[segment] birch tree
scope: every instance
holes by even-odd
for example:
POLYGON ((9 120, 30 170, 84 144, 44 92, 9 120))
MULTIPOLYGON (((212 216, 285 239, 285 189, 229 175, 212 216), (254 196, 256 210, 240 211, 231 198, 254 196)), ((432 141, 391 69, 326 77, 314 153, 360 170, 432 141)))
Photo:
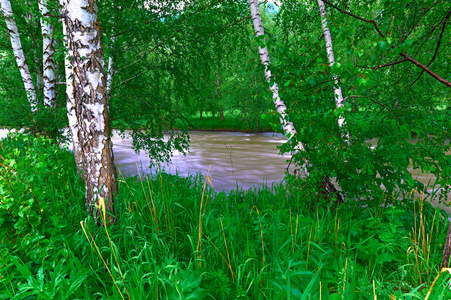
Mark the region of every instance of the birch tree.
POLYGON ((112 149, 111 134, 111 129, 109 121, 109 107, 106 93, 107 83, 104 71, 104 55, 101 43, 101 36, 97 11, 97 4, 95 0, 68 0, 63 13, 67 30, 70 60, 73 73, 73 91, 75 103, 75 113, 77 120, 78 138, 80 145, 86 188, 86 208, 95 219, 100 223, 99 212, 95 207, 104 199, 106 205, 108 224, 114 222, 114 210, 113 206, 114 196, 117 192, 117 178, 112 149))
MULTIPOLYGON (((324 37, 325 38, 327 57, 329 62, 329 66, 331 67, 335 64, 334 51, 333 53, 332 39, 330 31, 327 25, 327 16, 325 6, 323 0, 317 0, 321 16, 321 20, 324 37)), ((336 105, 336 108, 340 108, 344 106, 344 101, 341 88, 338 84, 338 77, 334 73, 333 77, 334 81, 334 87, 333 87, 336 105)), ((338 122, 339 127, 341 128, 345 121, 344 117, 340 114, 338 122)), ((349 135, 347 134, 346 140, 349 140, 349 135)))
POLYGON ((31 75, 30 71, 23 52, 18 28, 16 24, 11 6, 10 0, 1 0, 0 2, 3 15, 4 15, 11 42, 12 47, 16 62, 20 72, 27 96, 27 98, 31 108, 31 112, 34 113, 37 109, 37 97, 36 92, 31 75))
MULTIPOLYGON (((284 102, 279 95, 279 88, 272 75, 269 69, 270 61, 269 55, 267 47, 259 47, 259 54, 261 62, 265 68, 265 74, 266 80, 270 85, 270 89, 273 95, 273 100, 276 110, 280 116, 280 121, 284 132, 290 141, 297 133, 293 123, 288 120, 287 108, 284 102)), ((258 0, 249 0, 250 10, 256 37, 264 36, 264 31, 259 10, 258 0)), ((327 177, 323 177, 322 180, 323 187, 327 195, 335 195, 338 201, 343 201, 333 184, 329 181, 327 177)), ((298 141, 295 147, 296 151, 304 151, 306 150, 302 142, 298 141)), ((311 163, 307 160, 302 167, 305 174, 309 176, 308 166, 309 167, 311 163)))
MULTIPOLYGON (((291 140, 296 133, 296 130, 292 122, 287 119, 287 114, 286 112, 287 108, 284 102, 280 99, 279 92, 279 86, 275 82, 270 86, 270 90, 273 95, 273 101, 276 109, 280 116, 280 121, 282 125, 285 135, 291 140)), ((259 10, 258 0, 249 0, 250 10, 255 33, 256 37, 264 36, 264 31, 259 10)), ((271 72, 268 67, 270 63, 270 60, 267 47, 259 47, 259 54, 261 62, 265 68, 265 77, 267 82, 271 83, 272 76, 271 72)), ((301 142, 297 146, 301 151, 305 151, 305 149, 301 142)))
POLYGON ((39 0, 39 9, 41 13, 41 26, 43 42, 43 84, 44 106, 49 107, 55 107, 56 103, 56 85, 55 70, 56 66, 54 56, 55 52, 54 45, 54 28, 50 22, 48 14, 50 13, 48 7, 48 0, 39 0))
MULTIPOLYGON (((66 106, 69 129, 72 141, 73 149, 74 156, 78 171, 83 171, 83 161, 81 145, 79 141, 78 134, 78 123, 75 109, 74 86, 73 69, 71 64, 70 57, 73 56, 73 52, 69 46, 68 41, 68 36, 65 19, 62 22, 63 36, 63 40, 64 46, 67 50, 64 57, 65 73, 66 95, 66 106)), ((64 13, 67 9, 67 0, 60 0, 61 10, 64 13)))

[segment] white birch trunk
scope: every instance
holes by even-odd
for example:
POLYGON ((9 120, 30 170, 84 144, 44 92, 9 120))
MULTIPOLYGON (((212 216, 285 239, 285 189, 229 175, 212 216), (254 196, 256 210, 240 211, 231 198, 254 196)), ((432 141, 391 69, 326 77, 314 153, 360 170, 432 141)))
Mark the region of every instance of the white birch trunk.
MULTIPOLYGON (((108 63, 107 82, 107 86, 106 91, 108 99, 111 99, 111 93, 113 81, 115 73, 114 65, 114 61, 112 53, 114 48, 114 46, 113 45, 109 56, 108 63)), ((112 44, 114 45, 114 38, 112 38, 112 44)))
MULTIPOLYGON (((328 58, 329 64, 331 67, 334 65, 335 61, 330 30, 327 26, 327 16, 325 6, 323 0, 317 0, 321 16, 322 26, 323 31, 325 39, 327 56, 328 58)), ((344 102, 341 89, 338 85, 338 77, 335 75, 333 75, 334 81, 334 92, 336 107, 339 108, 344 106, 344 102)), ((338 122, 339 127, 341 128, 345 122, 344 116, 340 115, 338 122)))
POLYGON ((114 196, 117 192, 117 180, 112 149, 111 134, 111 128, 109 122, 108 100, 106 94, 107 85, 104 70, 104 61, 96 2, 95 0, 68 0, 64 15, 67 28, 69 47, 72 52, 70 57, 73 73, 75 108, 78 124, 78 137, 82 148, 83 164, 86 187, 86 207, 94 218, 100 223, 99 212, 96 208, 101 198, 105 200, 106 210, 110 213, 106 216, 109 223, 114 222, 114 196))
POLYGON ((111 96, 111 91, 114 75, 114 61, 112 56, 110 54, 108 62, 107 85, 107 94, 110 99, 111 96))
POLYGON ((48 0, 39 0, 39 8, 42 14, 41 19, 41 29, 43 37, 43 84, 44 106, 49 107, 56 107, 56 79, 55 72, 56 66, 54 58, 55 51, 54 48, 54 30, 52 26, 49 21, 49 17, 44 15, 49 13, 48 4, 48 0))
MULTIPOLYGON (((284 102, 280 99, 278 86, 275 81, 268 67, 270 62, 268 51, 266 47, 264 48, 259 47, 259 55, 262 63, 265 67, 265 76, 268 83, 273 79, 274 84, 270 88, 273 94, 273 101, 277 111, 281 116, 280 120, 284 131, 288 138, 290 139, 297 133, 293 123, 287 120, 286 106, 284 102)), ((264 35, 264 31, 259 11, 258 0, 249 0, 250 9, 255 33, 257 37, 264 35)), ((337 191, 333 184, 329 181, 327 177, 324 177, 321 184, 327 195, 335 195, 338 202, 344 202, 341 196, 337 191)), ((307 177, 310 175, 308 169, 311 165, 307 159, 301 168, 307 177)), ((298 151, 305 151, 304 145, 300 142, 294 147, 298 151)))
MULTIPOLYGON (((63 38, 64 46, 67 50, 65 57, 65 72, 66 94, 66 104, 68 121, 69 125, 69 129, 71 136, 73 146, 73 150, 74 156, 78 171, 83 171, 83 160, 81 144, 80 144, 78 136, 78 124, 75 107, 74 88, 73 72, 72 67, 69 57, 73 55, 73 51, 69 48, 68 44, 68 40, 66 24, 64 20, 62 21, 63 33, 63 38)), ((63 15, 66 10, 67 0, 60 0, 60 6, 61 4, 63 15)))
POLYGON ((20 72, 27 96, 27 98, 31 108, 31 111, 34 112, 37 110, 37 97, 35 88, 33 82, 22 48, 18 29, 15 21, 10 2, 9 0, 0 0, 2 12, 5 18, 6 23, 10 38, 12 47, 17 64, 20 72))
MULTIPOLYGON (((273 100, 275 107, 277 111, 281 116, 280 120, 285 134, 290 140, 296 133, 296 131, 293 123, 287 120, 286 106, 284 102, 280 99, 279 94, 279 89, 277 84, 273 79, 274 83, 270 88, 270 89, 273 94, 273 100)), ((264 31, 259 11, 258 0, 249 0, 250 9, 255 33, 256 37, 264 35, 264 31)), ((268 83, 270 83, 272 76, 271 72, 268 68, 270 61, 268 52, 267 47, 263 48, 259 47, 259 54, 261 62, 265 67, 265 76, 268 83)), ((304 151, 304 147, 301 142, 297 146, 298 150, 304 151)))

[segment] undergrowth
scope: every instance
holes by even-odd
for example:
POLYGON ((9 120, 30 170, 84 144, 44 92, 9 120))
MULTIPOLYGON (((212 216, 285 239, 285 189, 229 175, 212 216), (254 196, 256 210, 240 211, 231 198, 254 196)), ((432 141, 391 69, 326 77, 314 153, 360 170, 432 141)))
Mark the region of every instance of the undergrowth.
POLYGON ((424 299, 429 290, 429 299, 450 299, 451 293, 448 287, 450 275, 445 272, 432 284, 438 274, 447 228, 447 216, 425 201, 406 198, 402 201, 390 201, 391 205, 383 205, 379 202, 346 203, 337 207, 310 207, 310 199, 301 199, 295 190, 281 185, 246 191, 238 190, 228 193, 214 193, 210 187, 210 177, 193 176, 186 178, 161 173, 151 178, 132 177, 120 180, 116 204, 117 221, 112 227, 100 227, 84 210, 84 185, 76 171, 71 155, 46 139, 18 135, 3 140, 0 145, 0 299, 424 299))
POLYGON ((222 121, 219 115, 214 116, 210 113, 204 112, 201 119, 199 114, 193 115, 187 118, 189 123, 188 125, 191 130, 200 130, 223 131, 230 131, 253 132, 275 131, 276 129, 272 127, 270 121, 267 119, 263 119, 259 116, 254 116, 249 119, 245 117, 238 111, 224 111, 224 121, 222 121))

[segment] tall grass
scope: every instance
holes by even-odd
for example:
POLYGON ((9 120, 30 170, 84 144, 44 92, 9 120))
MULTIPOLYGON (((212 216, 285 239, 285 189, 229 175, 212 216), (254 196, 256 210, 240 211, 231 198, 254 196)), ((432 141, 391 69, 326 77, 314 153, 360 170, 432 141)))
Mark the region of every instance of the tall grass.
POLYGON ((5 145, 1 153, 1 193, 2 229, 6 221, 13 224, 0 232, 0 299, 112 299, 424 299, 429 292, 428 299, 449 299, 451 295, 448 285, 450 278, 449 273, 439 269, 442 249, 448 221, 446 216, 423 199, 407 198, 390 206, 369 202, 364 207, 359 203, 346 203, 336 208, 321 207, 309 208, 310 199, 299 199, 296 190, 280 185, 245 191, 235 190, 228 193, 213 193, 210 177, 191 176, 186 178, 160 173, 153 177, 122 178, 119 183, 119 193, 116 198, 117 223, 112 226, 98 227, 93 219, 84 212, 83 185, 72 164, 61 169, 55 160, 47 160, 49 145, 40 148, 32 142, 33 151, 20 153, 14 158, 14 151, 19 145, 27 148, 27 143, 17 141, 5 145), (41 219, 50 221, 29 223, 31 211, 39 211, 34 202, 20 214, 24 195, 33 197, 48 203, 41 219), (39 170, 40 174, 19 170, 20 177, 7 178, 11 169, 5 159, 20 159, 22 168, 32 169, 44 161, 48 167, 39 170), (11 193, 7 188, 9 182, 25 189, 27 193, 11 193))

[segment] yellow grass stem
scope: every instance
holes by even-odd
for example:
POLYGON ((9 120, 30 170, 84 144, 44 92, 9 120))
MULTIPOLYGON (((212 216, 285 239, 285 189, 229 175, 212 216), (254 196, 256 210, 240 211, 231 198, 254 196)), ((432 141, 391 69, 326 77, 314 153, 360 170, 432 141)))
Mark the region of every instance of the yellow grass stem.
POLYGON ((81 226, 83 231, 91 246, 92 247, 90 239, 91 238, 97 252, 106 268, 113 281, 123 300, 125 300, 125 299, 118 285, 117 284, 113 274, 112 273, 109 268, 103 257, 90 232, 88 228, 86 226, 87 230, 86 232, 86 230, 84 226, 84 222, 82 221, 80 221, 81 226), (87 233, 88 231, 90 238, 88 237, 87 233))
POLYGON ((232 280, 235 281, 235 274, 234 274, 232 269, 232 265, 230 261, 229 248, 227 246, 227 242, 225 237, 224 226, 222 223, 222 219, 220 217, 219 221, 221 222, 222 235, 224 238, 224 244, 226 247, 227 255, 227 259, 229 262, 230 273, 231 271, 232 273, 232 280))
POLYGON ((263 267, 265 266, 264 243, 264 238, 262 228, 262 226, 260 214, 258 208, 255 206, 253 206, 250 213, 251 215, 254 208, 255 208, 259 219, 260 229, 262 245, 262 259, 263 267))
POLYGON ((234 281, 234 277, 235 277, 231 264, 229 264, 223 255, 218 248, 205 233, 202 233, 213 246, 217 251, 223 260, 229 268, 231 272, 232 276, 232 280, 234 281))
MULTIPOLYGON (((202 249, 202 241, 201 243, 202 235, 202 231, 203 215, 205 211, 206 203, 204 208, 204 197, 206 189, 207 181, 209 181, 211 185, 212 184, 211 180, 211 176, 209 176, 211 165, 210 166, 208 170, 205 182, 204 182, 199 211, 199 215, 198 228, 199 226, 198 235, 198 241, 196 250, 197 254, 198 264, 199 262, 199 267, 202 267, 201 259, 202 257, 201 253, 202 249)), ((208 194, 207 197, 207 201, 206 201, 208 204, 208 194)))
POLYGON ((221 217, 220 220, 223 236, 227 254, 228 262, 229 269, 231 270, 232 278, 233 281, 235 281, 235 276, 232 268, 231 263, 230 257, 226 240, 223 224, 221 217))
POLYGON ((309 241, 308 246, 307 257, 306 259, 308 263, 309 260, 309 255, 311 243, 311 238, 312 230, 313 226, 311 226, 309 236, 309 241))
POLYGON ((319 288, 320 296, 320 300, 322 300, 322 292, 321 294, 322 284, 320 280, 320 290, 319 288))
POLYGON ((429 289, 427 294, 426 295, 425 300, 427 300, 431 294, 432 292, 432 290, 435 284, 439 277, 443 272, 447 272, 451 274, 451 268, 442 268, 435 278, 430 288, 429 289))
POLYGON ((152 211, 153 209, 154 222, 156 223, 157 227, 157 234, 159 231, 159 219, 158 214, 156 208, 156 204, 152 194, 152 190, 151 185, 149 179, 149 177, 146 178, 146 179, 149 192, 150 200, 151 198, 152 210, 149 206, 149 209, 151 212, 152 215, 152 211))
POLYGON ((373 278, 373 290, 374 300, 377 300, 377 296, 375 292, 376 288, 375 287, 375 282, 373 278))
POLYGON ((103 197, 99 197, 98 203, 99 202, 98 208, 101 210, 102 214, 101 214, 104 227, 110 246, 112 252, 118 269, 129 299, 130 299, 130 297, 129 292, 124 279, 116 254, 107 228, 106 219, 106 207, 105 202, 103 197))
POLYGON ((335 247, 337 248, 338 230, 339 232, 340 224, 340 219, 339 217, 336 225, 335 240, 335 245, 336 245, 335 247))

